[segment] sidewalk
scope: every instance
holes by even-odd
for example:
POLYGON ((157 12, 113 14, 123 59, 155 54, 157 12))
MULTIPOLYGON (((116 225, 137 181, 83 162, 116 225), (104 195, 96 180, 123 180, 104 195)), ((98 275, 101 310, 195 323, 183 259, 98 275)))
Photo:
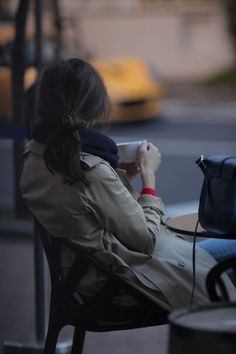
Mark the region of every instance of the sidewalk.
POLYGON ((236 121, 236 87, 208 87, 195 83, 171 83, 167 83, 166 95, 163 102, 162 111, 161 115, 166 122, 178 123, 185 124, 183 123, 192 124, 220 124, 235 125, 236 121))
POLYGON ((236 104, 236 87, 222 86, 207 87, 197 83, 191 82, 166 82, 167 89, 166 94, 166 100, 176 102, 183 102, 188 105, 202 105, 225 104, 236 104))

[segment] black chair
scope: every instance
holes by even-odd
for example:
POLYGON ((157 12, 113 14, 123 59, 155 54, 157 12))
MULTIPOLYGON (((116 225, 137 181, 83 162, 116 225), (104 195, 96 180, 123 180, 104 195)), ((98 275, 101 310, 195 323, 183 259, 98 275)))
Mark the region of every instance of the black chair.
POLYGON ((230 298, 224 283, 221 277, 221 276, 226 270, 231 268, 235 273, 236 275, 236 257, 234 256, 230 256, 232 257, 227 257, 215 265, 209 272, 206 279, 206 285, 209 297, 212 302, 229 302, 230 298))
POLYGON ((104 265, 94 257, 91 253, 69 240, 51 236, 37 220, 34 220, 36 237, 40 237, 45 252, 49 267, 51 280, 51 298, 49 320, 48 328, 44 350, 44 354, 51 354, 55 353, 59 333, 62 328, 67 325, 75 326, 71 354, 82 353, 85 335, 86 331, 100 332, 130 329, 166 324, 168 313, 137 289, 112 272, 110 268, 104 265), (80 279, 85 273, 88 266, 92 266, 106 278, 106 282, 102 289, 93 296, 85 299, 84 296, 79 294, 76 288, 80 279), (76 257, 65 279, 63 279, 60 269, 60 250, 62 245, 72 250, 76 253, 76 257), (121 292, 131 296, 134 300, 134 304, 130 305, 117 305, 113 303, 114 296, 121 292))

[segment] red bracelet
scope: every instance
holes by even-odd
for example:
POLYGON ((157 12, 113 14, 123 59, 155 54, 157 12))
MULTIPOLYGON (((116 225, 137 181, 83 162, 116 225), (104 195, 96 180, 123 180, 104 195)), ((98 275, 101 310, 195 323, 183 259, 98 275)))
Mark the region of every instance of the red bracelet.
POLYGON ((147 194, 155 196, 157 196, 157 192, 154 188, 150 188, 146 187, 141 190, 141 194, 147 194))

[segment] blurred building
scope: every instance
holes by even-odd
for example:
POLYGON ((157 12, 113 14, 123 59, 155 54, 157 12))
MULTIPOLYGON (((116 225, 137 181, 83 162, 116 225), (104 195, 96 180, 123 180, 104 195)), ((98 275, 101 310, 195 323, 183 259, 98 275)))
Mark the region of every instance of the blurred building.
POLYGON ((68 0, 61 2, 63 13, 71 17, 72 28, 70 39, 67 43, 73 53, 76 41, 86 51, 95 56, 101 57, 122 56, 137 56, 144 59, 157 69, 167 80, 193 80, 218 71, 231 65, 233 61, 233 51, 225 20, 225 14, 222 7, 222 3, 218 0, 85 0, 68 0))
MULTIPOLYGON (((90 55, 97 57, 130 56, 136 56, 144 59, 159 71, 167 80, 194 80, 228 67, 233 63, 233 51, 227 28, 224 11, 222 7, 223 0, 58 0, 61 10, 64 27, 64 38, 65 52, 67 56, 75 55, 79 56, 90 55)), ((19 0, 0 0, 8 8, 14 10, 19 0)), ((42 0, 48 10, 53 0, 42 0)), ((44 16, 44 25, 47 26, 50 21, 50 17, 44 16)))

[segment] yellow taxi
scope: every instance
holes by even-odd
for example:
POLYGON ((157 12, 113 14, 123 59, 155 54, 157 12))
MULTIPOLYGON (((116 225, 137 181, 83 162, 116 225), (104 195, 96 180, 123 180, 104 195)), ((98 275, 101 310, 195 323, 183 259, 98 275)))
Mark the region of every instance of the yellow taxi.
POLYGON ((138 58, 130 57, 120 57, 122 58, 100 59, 95 59, 91 60, 91 64, 97 69, 104 81, 112 104, 112 122, 128 122, 144 120, 160 116, 161 104, 165 91, 164 84, 159 80, 152 77, 149 66, 144 61, 138 58))

